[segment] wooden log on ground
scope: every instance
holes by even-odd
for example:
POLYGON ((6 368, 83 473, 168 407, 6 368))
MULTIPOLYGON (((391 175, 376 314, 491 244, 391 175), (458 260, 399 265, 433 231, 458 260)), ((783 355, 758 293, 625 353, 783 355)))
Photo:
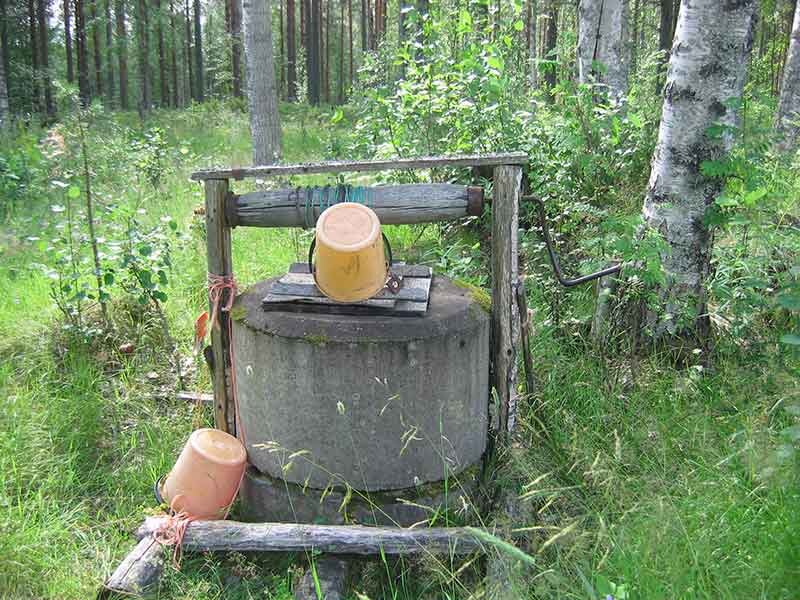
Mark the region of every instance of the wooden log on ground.
POLYGON ((308 567, 293 591, 294 600, 343 600, 347 592, 347 583, 352 562, 342 557, 336 556, 321 556, 312 559, 313 563, 308 567), (316 588, 315 577, 319 584, 319 595, 316 588))
POLYGON ((102 599, 111 598, 117 595, 140 597, 146 595, 156 589, 163 571, 164 559, 163 547, 151 536, 144 536, 123 560, 103 585, 103 588, 97 596, 102 599))
POLYGON ((451 167, 464 167, 514 165, 525 165, 528 160, 527 154, 521 152, 513 153, 485 155, 469 155, 388 159, 360 161, 335 161, 287 165, 269 165, 230 169, 216 169, 202 170, 192 173, 191 179, 197 181, 213 179, 232 179, 239 180, 249 177, 261 177, 352 172, 364 172, 390 170, 406 170, 451 167))
MULTIPOLYGON (((481 216, 484 207, 483 189, 479 187, 439 183, 441 184, 418 184, 390 185, 370 187, 366 204, 376 212, 382 224, 411 224, 453 220, 469 216, 481 216)), ((253 192, 231 197, 226 207, 226 217, 229 226, 284 227, 297 227, 314 228, 317 218, 330 203, 318 198, 307 198, 304 189, 283 189, 253 192)))
MULTIPOLYGON (((465 528, 430 528, 408 529, 396 527, 376 527, 296 524, 284 523, 246 523, 231 521, 195 521, 188 525, 183 541, 183 549, 189 551, 247 551, 280 552, 315 551, 331 554, 377 555, 382 552, 387 555, 430 554, 442 554, 463 555, 482 549, 481 542, 465 528)), ((137 536, 144 538, 151 536, 163 525, 166 517, 148 517, 137 532, 137 536)))
POLYGON ((522 170, 519 166, 502 166, 495 168, 492 234, 492 345, 491 357, 494 387, 499 399, 499 430, 501 434, 510 434, 514 429, 516 417, 517 388, 516 350, 520 334, 520 320, 517 306, 516 289, 519 280, 518 251, 518 212, 522 170))

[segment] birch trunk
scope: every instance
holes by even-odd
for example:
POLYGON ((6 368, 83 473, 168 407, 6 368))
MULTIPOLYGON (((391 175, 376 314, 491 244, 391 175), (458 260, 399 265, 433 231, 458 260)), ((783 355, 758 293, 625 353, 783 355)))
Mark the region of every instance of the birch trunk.
POLYGON ((579 81, 583 83, 595 82, 606 85, 612 98, 619 100, 627 94, 629 61, 627 43, 627 0, 580 0, 579 9, 578 55, 579 81))
POLYGON ((63 6, 62 10, 64 26, 65 40, 66 66, 67 67, 66 74, 68 83, 73 83, 74 79, 74 67, 72 45, 71 20, 71 0, 63 0, 63 6))
POLYGON ((795 10, 787 58, 784 69, 784 74, 777 114, 776 125, 781 137, 778 144, 779 149, 785 151, 795 148, 800 134, 800 2, 798 2, 795 10))
POLYGON ((664 91, 663 111, 643 213, 647 226, 659 232, 667 242, 670 251, 661 256, 665 279, 658 292, 662 305, 660 315, 648 314, 647 321, 655 341, 681 341, 706 346, 710 333, 706 299, 706 281, 709 274, 713 237, 705 221, 706 212, 721 190, 721 182, 702 176, 701 163, 720 159, 729 149, 732 140, 709 136, 708 128, 715 123, 735 124, 737 116, 727 101, 742 95, 749 55, 752 45, 758 0, 723 2, 716 0, 691 0, 682 3, 664 91))
POLYGON ((278 110, 278 103, 273 56, 271 14, 271 3, 267 0, 244 0, 243 5, 245 44, 245 50, 251 130, 253 142, 253 160, 256 165, 274 164, 281 157, 281 134, 278 110))

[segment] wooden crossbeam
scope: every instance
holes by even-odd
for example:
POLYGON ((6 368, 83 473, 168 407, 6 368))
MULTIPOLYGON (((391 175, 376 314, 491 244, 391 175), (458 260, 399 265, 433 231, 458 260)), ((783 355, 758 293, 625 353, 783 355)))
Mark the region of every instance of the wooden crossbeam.
POLYGON ((381 160, 315 162, 291 165, 269 165, 238 168, 199 170, 191 175, 191 180, 200 181, 218 179, 233 179, 238 180, 249 178, 312 174, 320 174, 350 172, 364 172, 388 170, 406 170, 451 167, 467 167, 513 165, 525 165, 529 159, 524 152, 502 154, 443 156, 435 157, 397 158, 381 160))

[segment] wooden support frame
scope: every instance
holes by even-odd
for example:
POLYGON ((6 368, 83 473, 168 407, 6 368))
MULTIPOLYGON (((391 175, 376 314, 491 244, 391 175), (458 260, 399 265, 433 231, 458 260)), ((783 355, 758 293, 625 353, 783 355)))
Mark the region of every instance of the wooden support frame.
MULTIPOLYGON (((516 420, 517 382, 516 356, 520 335, 520 323, 516 292, 519 280, 518 249, 518 214, 522 167, 528 161, 525 153, 511 153, 477 156, 453 156, 367 161, 341 161, 198 171, 190 178, 205 183, 208 271, 210 275, 233 277, 231 228, 237 225, 264 226, 305 225, 304 218, 282 208, 268 217, 265 210, 276 210, 276 196, 266 192, 257 192, 237 197, 229 189, 229 179, 238 180, 249 177, 274 177, 286 175, 466 167, 492 167, 494 171, 494 195, 492 209, 492 344, 490 355, 492 370, 491 382, 499 400, 497 431, 502 437, 513 432, 516 420), (259 204, 262 210, 253 210, 259 204)), ((416 223, 457 218, 475 213, 476 193, 465 186, 437 188, 447 204, 444 210, 433 212, 423 202, 398 204, 398 189, 410 194, 413 187, 387 186, 380 196, 385 200, 384 215, 393 214, 392 223, 416 223)), ((219 325, 212 324, 210 365, 213 381, 216 427, 236 435, 236 418, 232 392, 228 313, 219 312, 219 325)), ((421 192, 432 183, 418 186, 417 191, 421 192)))
MULTIPOLYGON (((362 172, 395 169, 420 169, 466 167, 494 167, 494 197, 492 207, 492 240, 491 383, 499 400, 498 421, 494 425, 496 435, 503 440, 513 433, 516 417, 517 347, 520 339, 518 237, 518 213, 523 165, 528 162, 525 153, 497 155, 436 157, 375 161, 337 162, 200 171, 191 176, 205 185, 208 278, 233 279, 231 229, 238 225, 263 226, 308 226, 307 220, 281 204, 285 190, 276 195, 261 191, 236 198, 230 191, 229 179, 320 173, 362 172)), ((333 554, 466 554, 484 550, 478 534, 467 528, 402 529, 353 526, 324 526, 276 523, 247 524, 228 521, 200 521, 189 524, 182 546, 188 550, 291 551, 313 550, 333 554)), ((445 185, 434 190, 439 201, 434 211, 431 206, 407 202, 403 195, 416 193, 419 198, 436 186, 429 184, 415 187, 387 186, 381 191, 378 212, 387 223, 417 223, 458 218, 479 212, 483 205, 482 192, 478 208, 475 188, 445 185)), ((163 568, 163 549, 154 537, 166 517, 149 517, 138 531, 140 541, 106 582, 100 598, 113 591, 138 596, 156 584, 163 568)), ((206 356, 213 377, 215 427, 236 435, 237 418, 233 398, 230 347, 230 314, 218 309, 216 322, 211 323, 211 344, 206 356)), ((228 303, 232 289, 224 287, 217 309, 228 303)), ((215 308, 209 296, 209 315, 215 308)))

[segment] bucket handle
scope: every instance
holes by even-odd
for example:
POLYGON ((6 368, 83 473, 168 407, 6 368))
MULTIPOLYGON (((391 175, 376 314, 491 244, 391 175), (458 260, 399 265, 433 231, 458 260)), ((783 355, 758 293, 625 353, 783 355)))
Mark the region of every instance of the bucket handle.
MULTIPOLYGON (((307 260, 309 269, 309 273, 314 274, 313 256, 316 246, 316 236, 314 236, 310 245, 307 260)), ((390 243, 385 233, 381 232, 381 234, 388 257, 388 265, 390 268, 393 264, 393 256, 390 243)))

